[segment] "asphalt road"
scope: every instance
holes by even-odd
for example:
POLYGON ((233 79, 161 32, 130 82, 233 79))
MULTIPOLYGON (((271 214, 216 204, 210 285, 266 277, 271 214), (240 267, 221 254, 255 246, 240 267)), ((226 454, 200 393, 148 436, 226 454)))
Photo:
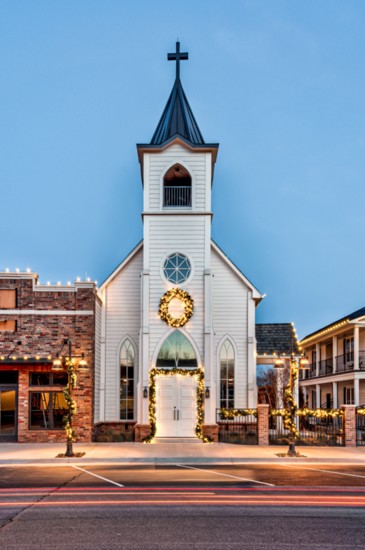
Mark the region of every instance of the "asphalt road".
POLYGON ((54 467, 30 466, 0 467, 0 548, 13 548, 30 550, 75 548, 92 549, 218 549, 283 550, 290 549, 365 549, 365 468, 361 466, 279 465, 266 465, 143 467, 130 468, 123 465, 96 465, 88 466, 68 464, 54 467))

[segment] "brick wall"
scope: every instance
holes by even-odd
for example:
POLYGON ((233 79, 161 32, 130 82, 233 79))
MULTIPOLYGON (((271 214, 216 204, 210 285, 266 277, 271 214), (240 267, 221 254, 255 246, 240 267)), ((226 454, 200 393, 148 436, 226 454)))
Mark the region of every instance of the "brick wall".
MULTIPOLYGON (((78 441, 91 441, 93 422, 93 386, 95 355, 95 286, 90 283, 76 283, 68 289, 57 290, 53 286, 51 291, 45 287, 35 288, 36 278, 34 274, 26 276, 12 274, 7 277, 2 273, 0 277, 0 289, 17 289, 17 310, 33 310, 31 314, 10 315, 5 312, 0 313, 0 321, 10 319, 17 321, 17 332, 0 331, 0 355, 6 358, 13 349, 17 341, 21 341, 21 345, 15 347, 14 354, 18 359, 0 360, 0 370, 17 370, 19 374, 18 391, 18 442, 48 442, 65 440, 64 430, 29 430, 29 392, 38 390, 29 386, 29 372, 51 372, 52 361, 60 350, 65 339, 72 340, 72 353, 77 362, 83 352, 90 368, 85 372, 77 372, 78 381, 74 394, 77 404, 77 411, 74 421, 78 441), (75 314, 37 315, 35 311, 64 311, 68 313, 79 311, 89 311, 93 314, 83 315, 75 314), (28 356, 28 360, 20 359, 28 356)), ((53 391, 60 388, 41 386, 42 391, 53 391)), ((62 353, 63 357, 67 352, 66 346, 62 353)))

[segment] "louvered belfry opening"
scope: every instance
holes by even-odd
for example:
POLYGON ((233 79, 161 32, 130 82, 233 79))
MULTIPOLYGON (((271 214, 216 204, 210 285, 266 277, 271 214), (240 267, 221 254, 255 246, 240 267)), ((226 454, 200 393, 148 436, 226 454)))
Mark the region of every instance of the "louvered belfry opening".
POLYGON ((184 167, 179 164, 175 164, 165 173, 163 184, 163 206, 165 207, 178 208, 191 207, 192 203, 192 186, 191 177, 188 171, 184 167))

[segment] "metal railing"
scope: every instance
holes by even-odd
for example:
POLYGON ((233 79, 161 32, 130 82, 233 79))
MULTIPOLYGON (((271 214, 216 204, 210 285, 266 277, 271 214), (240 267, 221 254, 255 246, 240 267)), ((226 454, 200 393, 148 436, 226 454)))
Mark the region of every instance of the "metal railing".
POLYGON ((232 418, 223 417, 223 416, 218 408, 216 411, 216 419, 218 426, 218 441, 224 443, 239 444, 254 445, 258 445, 258 435, 257 416, 250 414, 239 416, 235 416, 232 418))
POLYGON ((359 446, 365 446, 365 416, 364 414, 360 414, 360 410, 363 412, 365 408, 364 404, 361 406, 356 408, 356 445, 359 446))
MULTIPOLYGON (((344 446, 343 416, 308 416, 296 415, 295 420, 299 434, 295 443, 296 445, 319 446, 344 446)), ((270 416, 269 444, 276 445, 288 445, 290 436, 289 430, 284 428, 284 420, 282 416, 270 416)))
POLYGON ((169 186, 165 185, 163 189, 163 207, 191 207, 191 186, 169 186))
MULTIPOLYGON (((350 352, 342 355, 336 356, 335 361, 335 370, 332 357, 319 361, 318 376, 315 362, 309 365, 309 369, 301 373, 301 380, 305 380, 340 373, 346 372, 354 370, 354 352, 350 352)), ((359 370, 365 370, 365 351, 359 351, 359 370)))
POLYGON ((320 361, 319 364, 319 376, 321 376, 331 374, 333 373, 333 359, 332 357, 320 361))

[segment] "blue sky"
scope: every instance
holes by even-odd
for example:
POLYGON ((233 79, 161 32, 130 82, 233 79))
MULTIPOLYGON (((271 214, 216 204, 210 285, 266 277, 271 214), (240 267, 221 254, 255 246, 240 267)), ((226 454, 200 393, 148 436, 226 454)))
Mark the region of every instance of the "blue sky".
POLYGON ((0 270, 30 267, 39 273, 41 282, 74 280, 78 275, 102 281, 142 237, 142 188, 135 144, 150 141, 174 81, 174 64, 166 62, 166 53, 174 50, 177 36, 190 57, 181 69, 184 88, 205 140, 220 143, 213 188, 213 238, 266 297, 256 312, 258 322, 295 322, 300 337, 364 305, 365 83, 363 56, 365 49, 365 3, 353 0, 293 0, 173 1, 68 0, 2 0, 0 7, 0 184, 1 188, 0 247, 0 270))

